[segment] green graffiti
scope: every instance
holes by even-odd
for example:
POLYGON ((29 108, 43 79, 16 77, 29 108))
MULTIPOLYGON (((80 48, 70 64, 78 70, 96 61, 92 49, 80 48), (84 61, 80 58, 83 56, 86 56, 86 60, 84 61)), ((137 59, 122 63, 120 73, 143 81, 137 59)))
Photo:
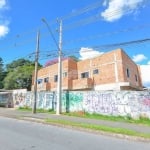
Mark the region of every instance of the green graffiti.
POLYGON ((65 92, 67 93, 63 93, 62 98, 62 109, 66 111, 67 112, 68 112, 76 110, 80 110, 82 108, 83 94, 84 93, 81 93, 77 92, 79 93, 75 92, 65 92))

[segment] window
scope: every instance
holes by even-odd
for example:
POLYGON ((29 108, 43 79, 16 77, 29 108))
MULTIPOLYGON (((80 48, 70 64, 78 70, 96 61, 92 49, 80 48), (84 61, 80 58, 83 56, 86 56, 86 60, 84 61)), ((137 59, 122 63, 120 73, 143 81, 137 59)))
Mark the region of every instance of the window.
POLYGON ((45 77, 47 78, 44 78, 44 82, 47 83, 49 82, 49 77, 45 77))
POLYGON ((137 75, 135 75, 135 76, 135 80, 137 83, 138 79, 137 75))
POLYGON ((127 68, 126 72, 128 79, 130 77, 130 73, 128 68, 127 68))
POLYGON ((42 82, 42 79, 38 79, 37 82, 39 84, 43 83, 42 82))
POLYGON ((83 72, 85 73, 81 73, 81 78, 88 78, 89 76, 89 72, 83 72))
POLYGON ((54 82, 57 82, 58 80, 58 75, 55 75, 54 78, 54 82))
POLYGON ((99 72, 98 68, 97 70, 96 68, 94 71, 93 69, 93 74, 98 74, 99 72))
POLYGON ((64 72, 63 75, 63 77, 67 77, 67 72, 64 72))

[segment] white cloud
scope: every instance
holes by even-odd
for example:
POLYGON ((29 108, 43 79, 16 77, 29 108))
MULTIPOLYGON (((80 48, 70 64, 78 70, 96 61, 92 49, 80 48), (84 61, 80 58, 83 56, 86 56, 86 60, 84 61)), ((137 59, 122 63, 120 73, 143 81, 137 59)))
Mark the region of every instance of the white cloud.
MULTIPOLYGON (((141 70, 141 74, 143 85, 150 88, 150 61, 146 64, 148 65, 140 65, 141 70)), ((142 54, 137 54, 139 55, 133 56, 133 61, 137 62, 135 63, 141 62, 142 62, 142 61, 147 59, 147 57, 142 54)))
POLYGON ((139 62, 143 62, 142 61, 147 59, 147 57, 142 54, 138 54, 138 55, 133 56, 133 61, 137 63, 139 62))
POLYGON ((140 66, 141 68, 141 73, 143 85, 147 87, 150 87, 150 65, 142 65, 140 66))
POLYGON ((0 37, 4 37, 7 33, 8 35, 9 30, 8 26, 9 22, 5 17, 3 13, 8 7, 7 2, 6 0, 0 0, 0 37))
POLYGON ((146 1, 144 0, 109 0, 111 1, 105 0, 103 4, 103 6, 108 6, 101 14, 101 15, 104 19, 105 20, 111 22, 112 22, 119 19, 124 16, 127 12, 129 9, 131 14, 131 12, 133 12, 139 8, 139 6, 140 6, 146 1))
POLYGON ((87 48, 83 47, 80 49, 80 53, 79 51, 81 58, 79 58, 83 60, 86 59, 96 57, 103 54, 103 52, 95 51, 95 50, 91 48, 87 48))
POLYGON ((0 9, 3 9, 6 5, 6 0, 0 0, 0 9))
POLYGON ((4 25, 0 25, 0 37, 2 37, 6 35, 9 31, 9 28, 8 27, 4 25))

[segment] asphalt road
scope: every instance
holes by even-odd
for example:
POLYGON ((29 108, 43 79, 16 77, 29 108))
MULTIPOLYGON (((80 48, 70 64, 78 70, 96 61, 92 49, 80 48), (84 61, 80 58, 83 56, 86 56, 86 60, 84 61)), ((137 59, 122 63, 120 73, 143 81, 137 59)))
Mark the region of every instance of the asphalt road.
POLYGON ((27 121, 12 119, 1 117, 0 118, 0 150, 114 150, 112 149, 119 150, 149 150, 150 148, 150 143, 146 143, 142 142, 125 140, 107 136, 91 133, 69 129, 49 125, 45 125, 40 123, 31 122, 27 121))

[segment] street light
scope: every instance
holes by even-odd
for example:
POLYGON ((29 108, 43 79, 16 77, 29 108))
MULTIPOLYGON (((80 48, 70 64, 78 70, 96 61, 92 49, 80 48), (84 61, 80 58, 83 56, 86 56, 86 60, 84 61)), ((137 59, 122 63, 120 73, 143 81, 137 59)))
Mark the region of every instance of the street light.
POLYGON ((58 116, 61 112, 61 103, 62 87, 62 20, 59 20, 60 25, 59 30, 59 45, 57 42, 54 35, 53 34, 49 25, 45 19, 43 17, 42 20, 46 25, 48 29, 48 30, 50 33, 52 37, 52 38, 56 45, 58 49, 58 77, 57 92, 57 102, 56 113, 58 116))

